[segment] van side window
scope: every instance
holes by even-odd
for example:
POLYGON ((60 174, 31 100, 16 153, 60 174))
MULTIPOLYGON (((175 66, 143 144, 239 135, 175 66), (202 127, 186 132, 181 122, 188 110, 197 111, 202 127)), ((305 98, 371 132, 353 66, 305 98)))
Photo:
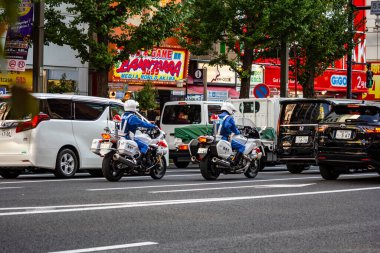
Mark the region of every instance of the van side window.
POLYGON ((213 114, 217 114, 217 115, 221 113, 221 105, 208 105, 208 120, 209 124, 210 124, 214 123, 211 120, 211 115, 213 114))
POLYGON ((162 123, 165 124, 172 125, 199 124, 201 121, 201 105, 189 104, 179 104, 177 105, 169 105, 165 106, 163 114, 162 123))
POLYGON ((46 104, 45 102, 43 107, 44 107, 43 111, 48 114, 51 119, 64 119, 71 120, 72 118, 71 104, 71 100, 63 99, 48 99, 46 104))
POLYGON ((259 112, 260 108, 260 103, 255 101, 256 102, 245 102, 241 103, 239 107, 239 111, 242 113, 255 113, 259 112))
POLYGON ((99 118, 107 106, 104 104, 95 103, 87 102, 76 101, 75 104, 75 119, 78 120, 95 120, 99 118))

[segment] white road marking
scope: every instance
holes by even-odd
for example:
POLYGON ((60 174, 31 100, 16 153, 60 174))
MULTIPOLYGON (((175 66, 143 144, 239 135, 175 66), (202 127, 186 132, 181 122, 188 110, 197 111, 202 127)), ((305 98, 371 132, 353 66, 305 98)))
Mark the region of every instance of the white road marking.
MULTIPOLYGON (((67 206, 67 209, 55 209, 54 207, 44 206, 29 207, 23 211, 13 212, 4 212, 0 213, 0 216, 9 216, 22 215, 39 214, 56 213, 73 212, 90 211, 101 210, 120 209, 138 207, 158 206, 177 205, 185 204, 208 203, 249 200, 260 199, 277 198, 288 197, 301 196, 314 195, 327 194, 342 193, 362 191, 371 191, 380 190, 380 187, 369 187, 367 188, 341 189, 341 190, 318 191, 308 192, 293 193, 268 195, 252 196, 228 197, 211 198, 191 199, 166 200, 160 201, 129 202, 120 203, 96 204, 92 204, 88 207, 80 207, 80 205, 76 208, 71 208, 74 206, 67 206)), ((64 206, 61 207, 65 208, 64 206)))
POLYGON ((154 193, 152 194, 161 193, 167 193, 184 192, 201 191, 220 190, 234 189, 249 188, 292 188, 303 187, 313 185, 316 183, 312 183, 310 184, 286 184, 260 185, 241 186, 229 187, 207 188, 187 189, 173 190, 155 191, 151 191, 148 193, 154 193))
POLYGON ((25 187, 0 187, 0 190, 13 189, 23 188, 25 187))
POLYGON ((97 188, 87 189, 87 191, 99 191, 120 190, 140 189, 155 188, 175 187, 190 186, 212 185, 234 184, 245 183, 267 182, 278 181, 298 180, 307 179, 313 179, 320 178, 318 179, 322 178, 318 176, 319 177, 313 177, 291 178, 271 179, 255 180, 257 179, 253 180, 231 181, 227 181, 209 182, 195 183, 187 184, 183 184, 161 185, 153 185, 129 187, 125 187, 103 188, 97 188))
MULTIPOLYGON (((0 182, 0 185, 7 184, 13 184, 32 183, 42 183, 61 182, 80 181, 99 181, 99 179, 104 179, 104 181, 107 179, 101 178, 74 178, 72 179, 56 179, 36 180, 31 180, 25 181, 21 180, 5 182, 0 182)), ((135 176, 131 177, 123 177, 123 179, 127 179, 127 181, 137 180, 141 180, 141 178, 152 178, 149 176, 135 176)), ((181 175, 183 174, 175 175, 165 175, 165 177, 185 177, 196 176, 200 176, 200 172, 199 174, 191 174, 181 175)))
POLYGON ((142 242, 138 243, 134 243, 118 245, 105 246, 101 247, 88 248, 71 250, 64 251, 60 251, 50 252, 51 253, 79 253, 88 252, 103 251, 110 250, 127 248, 136 247, 147 246, 152 245, 156 245, 159 243, 153 242, 142 242))

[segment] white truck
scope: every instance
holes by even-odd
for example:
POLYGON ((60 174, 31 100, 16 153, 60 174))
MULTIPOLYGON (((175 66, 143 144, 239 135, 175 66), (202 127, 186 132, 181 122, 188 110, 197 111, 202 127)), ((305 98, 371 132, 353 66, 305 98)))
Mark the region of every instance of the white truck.
POLYGON ((277 161, 276 149, 277 145, 277 127, 280 111, 280 98, 248 98, 244 99, 234 99, 227 101, 232 103, 238 111, 234 114, 235 119, 243 118, 247 118, 251 119, 260 130, 260 134, 261 140, 265 147, 265 151, 266 155, 267 163, 276 163, 277 161))

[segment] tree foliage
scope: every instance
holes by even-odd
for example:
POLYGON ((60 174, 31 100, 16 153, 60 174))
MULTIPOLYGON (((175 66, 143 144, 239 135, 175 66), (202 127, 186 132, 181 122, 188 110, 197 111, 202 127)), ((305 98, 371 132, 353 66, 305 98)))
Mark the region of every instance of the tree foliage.
POLYGON ((46 41, 55 43, 59 45, 68 45, 73 49, 77 51, 77 56, 84 62, 89 62, 92 69, 103 74, 103 78, 100 80, 103 90, 101 95, 105 96, 107 91, 103 88, 107 86, 107 74, 113 64, 118 61, 127 59, 131 53, 132 54, 142 48, 151 48, 172 34, 173 27, 176 27, 178 23, 178 9, 180 5, 171 3, 161 7, 159 0, 46 0, 47 7, 45 14, 46 21, 45 28, 45 37, 46 41), (110 44, 116 45, 114 49, 109 48, 110 44), (64 13, 70 14, 66 17, 64 13))
POLYGON ((156 108, 157 106, 156 98, 157 94, 157 90, 155 89, 154 88, 153 84, 148 82, 149 83, 145 83, 143 89, 140 90, 136 95, 136 100, 137 102, 138 100, 140 109, 144 111, 157 109, 156 108))
POLYGON ((194 55, 211 54, 213 58, 210 63, 228 65, 234 70, 242 80, 240 98, 247 98, 249 94, 250 77, 252 73, 251 68, 252 61, 259 58, 276 57, 276 53, 280 47, 281 42, 286 41, 289 45, 297 44, 300 51, 298 57, 304 59, 300 64, 299 80, 303 86, 306 97, 312 97, 314 88, 311 79, 320 74, 335 60, 340 58, 345 54, 344 46, 350 40, 346 32, 348 27, 347 18, 347 0, 281 0, 273 1, 251 0, 187 0, 185 5, 186 11, 182 11, 185 20, 178 34, 182 44, 190 49, 194 55), (228 50, 224 53, 215 49, 214 43, 226 44, 228 50))

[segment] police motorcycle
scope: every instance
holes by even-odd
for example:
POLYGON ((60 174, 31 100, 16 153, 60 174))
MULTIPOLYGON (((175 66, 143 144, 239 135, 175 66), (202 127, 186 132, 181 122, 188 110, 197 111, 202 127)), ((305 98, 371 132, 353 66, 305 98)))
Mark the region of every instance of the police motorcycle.
MULTIPOLYGON (((125 134, 120 131, 121 117, 118 115, 113 118, 113 122, 115 123, 115 128, 113 129, 106 127, 105 132, 101 133, 102 139, 93 139, 91 147, 91 151, 99 156, 104 157, 102 163, 102 171, 105 178, 109 181, 119 181, 124 174, 138 176, 150 175, 154 179, 160 179, 165 175, 167 166, 166 161, 164 156, 168 153, 168 147, 165 138, 165 133, 159 129, 148 129, 139 128, 131 140, 124 138, 125 134), (141 153, 135 140, 141 141, 149 146, 149 148, 146 154, 141 153)), ((135 113, 144 120, 146 119, 139 114, 135 113)))
POLYGON ((236 121, 238 128, 241 132, 241 134, 231 136, 231 138, 245 145, 245 150, 238 164, 232 165, 231 160, 238 151, 232 149, 230 141, 222 140, 217 133, 217 124, 219 120, 217 115, 212 115, 214 135, 204 135, 192 140, 189 144, 189 150, 192 162, 198 162, 202 176, 207 180, 215 180, 219 177, 220 173, 227 174, 239 174, 243 173, 248 178, 255 178, 260 170, 259 162, 262 155, 262 153, 257 143, 259 137, 259 133, 251 120, 243 118, 236 121))

